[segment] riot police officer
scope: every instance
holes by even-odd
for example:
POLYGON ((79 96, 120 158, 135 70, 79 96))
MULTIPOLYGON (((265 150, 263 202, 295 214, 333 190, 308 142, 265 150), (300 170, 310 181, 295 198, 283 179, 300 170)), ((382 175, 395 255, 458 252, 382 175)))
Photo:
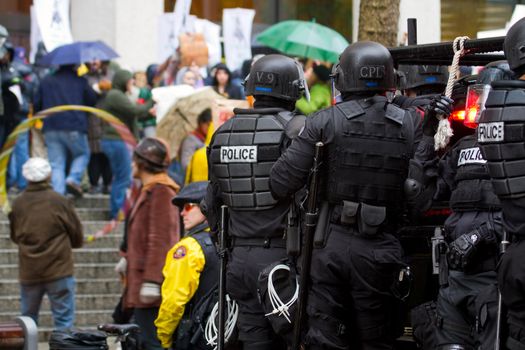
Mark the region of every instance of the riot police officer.
POLYGON ((525 160, 524 135, 522 131, 525 125, 525 19, 521 19, 510 28, 504 42, 504 52, 510 67, 516 75, 517 80, 492 83, 492 89, 485 104, 486 108, 481 116, 477 134, 483 156, 487 161, 488 170, 491 177, 494 190, 501 202, 506 233, 513 236, 511 245, 502 257, 498 271, 498 280, 503 302, 507 308, 508 337, 504 343, 508 349, 515 350, 525 348, 525 298, 524 294, 525 276, 525 266, 522 261, 525 251, 525 160))
POLYGON ((428 65, 399 65, 398 70, 399 81, 398 82, 398 88, 402 93, 402 95, 396 95, 392 102, 402 108, 426 106, 434 96, 442 94, 445 90, 448 79, 448 69, 446 66, 428 65))
POLYGON ((277 200, 272 197, 269 186, 269 175, 271 167, 304 124, 305 117, 294 115, 295 102, 300 98, 306 84, 300 65, 290 58, 280 55, 267 55, 255 62, 245 82, 246 96, 255 96, 254 109, 236 109, 233 117, 217 129, 208 149, 210 183, 206 199, 208 221, 213 231, 217 230, 219 208, 223 203, 229 207, 229 234, 232 238, 232 247, 227 270, 227 293, 239 304, 239 315, 238 320, 239 338, 246 350, 286 349, 286 345, 274 332, 258 299, 257 280, 260 272, 268 265, 286 257, 284 234, 287 214, 290 206, 290 200, 277 200))
MULTIPOLYGON (((494 192, 487 169, 486 161, 481 154, 475 133, 471 133, 459 140, 440 162, 438 188, 435 199, 442 200, 448 199, 452 213, 447 219, 444 225, 444 235, 448 248, 448 266, 440 266, 440 289, 437 301, 438 320, 436 330, 438 349, 493 349, 496 337, 497 321, 497 303, 498 295, 496 273, 499 244, 503 235, 502 215, 500 202, 494 192)), ((496 62, 487 66, 479 75, 476 82, 486 84, 494 80, 508 80, 513 77, 507 62, 496 62)), ((475 128, 475 123, 466 125, 475 128)))
POLYGON ((276 197, 285 198, 301 188, 307 179, 313 160, 315 144, 321 140, 324 144, 324 177, 325 187, 319 195, 323 200, 321 211, 327 207, 326 221, 319 219, 317 230, 325 233, 320 248, 313 250, 310 287, 307 307, 308 329, 304 341, 308 349, 391 349, 402 327, 398 300, 406 297, 406 290, 401 290, 396 281, 405 280, 406 272, 399 241, 394 235, 407 199, 414 201, 422 194, 430 177, 426 170, 434 158, 433 135, 437 124, 436 113, 449 114, 451 100, 441 97, 434 99, 428 108, 423 125, 419 116, 388 102, 384 93, 395 90, 395 76, 392 57, 386 47, 374 42, 358 42, 347 47, 340 57, 334 77, 336 88, 341 92, 343 101, 308 118, 304 129, 274 166, 270 175, 272 191, 276 197))

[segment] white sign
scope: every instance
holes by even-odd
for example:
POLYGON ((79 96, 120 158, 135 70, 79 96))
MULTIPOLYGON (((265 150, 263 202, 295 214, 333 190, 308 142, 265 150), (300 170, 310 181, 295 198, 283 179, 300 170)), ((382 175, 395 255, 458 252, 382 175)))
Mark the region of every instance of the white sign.
POLYGON ((177 47, 173 46, 179 41, 175 37, 173 25, 174 19, 173 13, 165 13, 159 16, 158 24, 157 47, 157 58, 158 62, 163 62, 169 57, 175 53, 177 47))
POLYGON ((207 20, 198 18, 193 21, 195 32, 198 33, 203 33, 208 49, 209 58, 208 61, 208 66, 213 66, 221 61, 222 55, 222 51, 220 39, 220 34, 221 26, 207 20))
POLYGON ((30 32, 30 53, 29 58, 31 63, 35 63, 35 57, 38 51, 38 43, 42 42, 42 38, 38 23, 36 16, 36 12, 33 5, 30 8, 30 19, 31 23, 30 32))
POLYGON ((49 52, 59 46, 73 42, 73 38, 71 33, 69 16, 70 8, 70 0, 34 0, 34 8, 38 24, 42 37, 42 39, 48 52, 49 52))
POLYGON ((173 16, 173 35, 172 39, 173 41, 173 45, 176 49, 179 45, 179 36, 184 32, 191 30, 189 20, 189 16, 192 0, 176 0, 173 16))
POLYGON ((220 155, 221 163, 257 163, 257 146, 222 146, 220 150, 220 155))
POLYGON ((240 68, 245 60, 251 59, 251 36, 253 20, 256 11, 249 9, 236 8, 234 9, 223 9, 223 34, 225 57, 228 68, 233 71, 240 68))
POLYGON ((482 155, 479 147, 476 147, 472 148, 462 149, 460 152, 457 165, 460 166, 468 164, 485 164, 486 162, 482 155))
POLYGON ((173 105, 180 99, 188 96, 195 92, 195 90, 191 85, 182 84, 181 85, 158 87, 152 90, 153 99, 156 103, 156 119, 157 125, 165 117, 173 105))
POLYGON ((495 122, 491 123, 480 123, 478 127, 478 142, 484 142, 488 143, 493 142, 499 142, 504 140, 504 122, 495 122))

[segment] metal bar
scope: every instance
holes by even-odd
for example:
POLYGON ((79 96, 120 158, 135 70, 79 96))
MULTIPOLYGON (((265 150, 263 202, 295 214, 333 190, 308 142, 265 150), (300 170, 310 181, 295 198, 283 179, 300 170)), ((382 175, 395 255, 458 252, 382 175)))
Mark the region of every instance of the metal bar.
MULTIPOLYGON (((474 54, 472 55, 467 55, 463 56, 460 60, 460 65, 470 66, 485 65, 491 62, 501 60, 505 60, 505 55, 481 54, 474 54)), ((440 65, 450 65, 452 62, 452 57, 440 56, 436 56, 434 57, 425 57, 407 58, 395 60, 397 64, 408 64, 421 65, 425 64, 440 65)))
MULTIPOLYGON (((436 57, 450 58, 450 62, 454 54, 453 47, 453 42, 444 42, 440 43, 413 45, 391 48, 389 50, 395 61, 417 59, 426 59, 436 57)), ((490 38, 466 40, 464 46, 469 54, 478 53, 484 53, 502 51, 503 45, 504 37, 493 37, 495 38, 490 38)))
POLYGON ((417 19, 415 18, 408 18, 407 21, 407 25, 408 45, 417 45, 417 19))

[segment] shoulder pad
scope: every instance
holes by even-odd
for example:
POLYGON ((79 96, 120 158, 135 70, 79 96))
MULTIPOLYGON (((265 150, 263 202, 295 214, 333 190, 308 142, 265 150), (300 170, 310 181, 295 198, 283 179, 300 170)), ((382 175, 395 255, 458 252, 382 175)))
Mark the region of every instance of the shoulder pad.
POLYGON ((287 111, 281 111, 274 117, 279 121, 283 127, 286 136, 290 139, 295 138, 300 132, 304 125, 306 118, 305 116, 297 114, 287 111))
POLYGON ((409 99, 406 96, 402 95, 395 95, 394 100, 393 98, 392 103, 400 107, 404 107, 405 102, 409 99))
POLYGON ((287 123, 285 129, 285 133, 288 138, 293 139, 298 136, 304 127, 306 119, 306 116, 298 114, 299 115, 294 115, 291 120, 287 123))
POLYGON ((406 111, 402 109, 391 103, 389 103, 386 108, 385 117, 401 125, 403 124, 403 119, 404 121, 406 111))
POLYGON ((345 102, 338 104, 336 104, 336 107, 341 111, 342 111, 347 119, 351 119, 365 114, 365 111, 357 101, 347 101, 349 102, 345 102))

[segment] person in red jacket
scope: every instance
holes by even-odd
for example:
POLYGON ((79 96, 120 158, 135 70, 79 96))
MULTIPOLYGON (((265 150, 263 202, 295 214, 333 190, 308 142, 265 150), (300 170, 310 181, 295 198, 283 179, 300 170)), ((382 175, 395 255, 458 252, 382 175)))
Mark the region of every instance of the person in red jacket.
POLYGON ((158 138, 145 138, 134 150, 132 167, 133 177, 142 181, 141 191, 132 209, 127 221, 127 241, 124 255, 127 261, 127 289, 124 301, 125 307, 134 308, 135 323, 141 327, 140 337, 144 348, 150 350, 162 349, 156 335, 157 331, 154 322, 157 317, 161 299, 160 287, 163 281, 162 271, 164 264, 164 259, 168 251, 180 239, 179 220, 179 210, 170 204, 172 199, 181 188, 166 174, 170 159, 167 144, 158 138))

